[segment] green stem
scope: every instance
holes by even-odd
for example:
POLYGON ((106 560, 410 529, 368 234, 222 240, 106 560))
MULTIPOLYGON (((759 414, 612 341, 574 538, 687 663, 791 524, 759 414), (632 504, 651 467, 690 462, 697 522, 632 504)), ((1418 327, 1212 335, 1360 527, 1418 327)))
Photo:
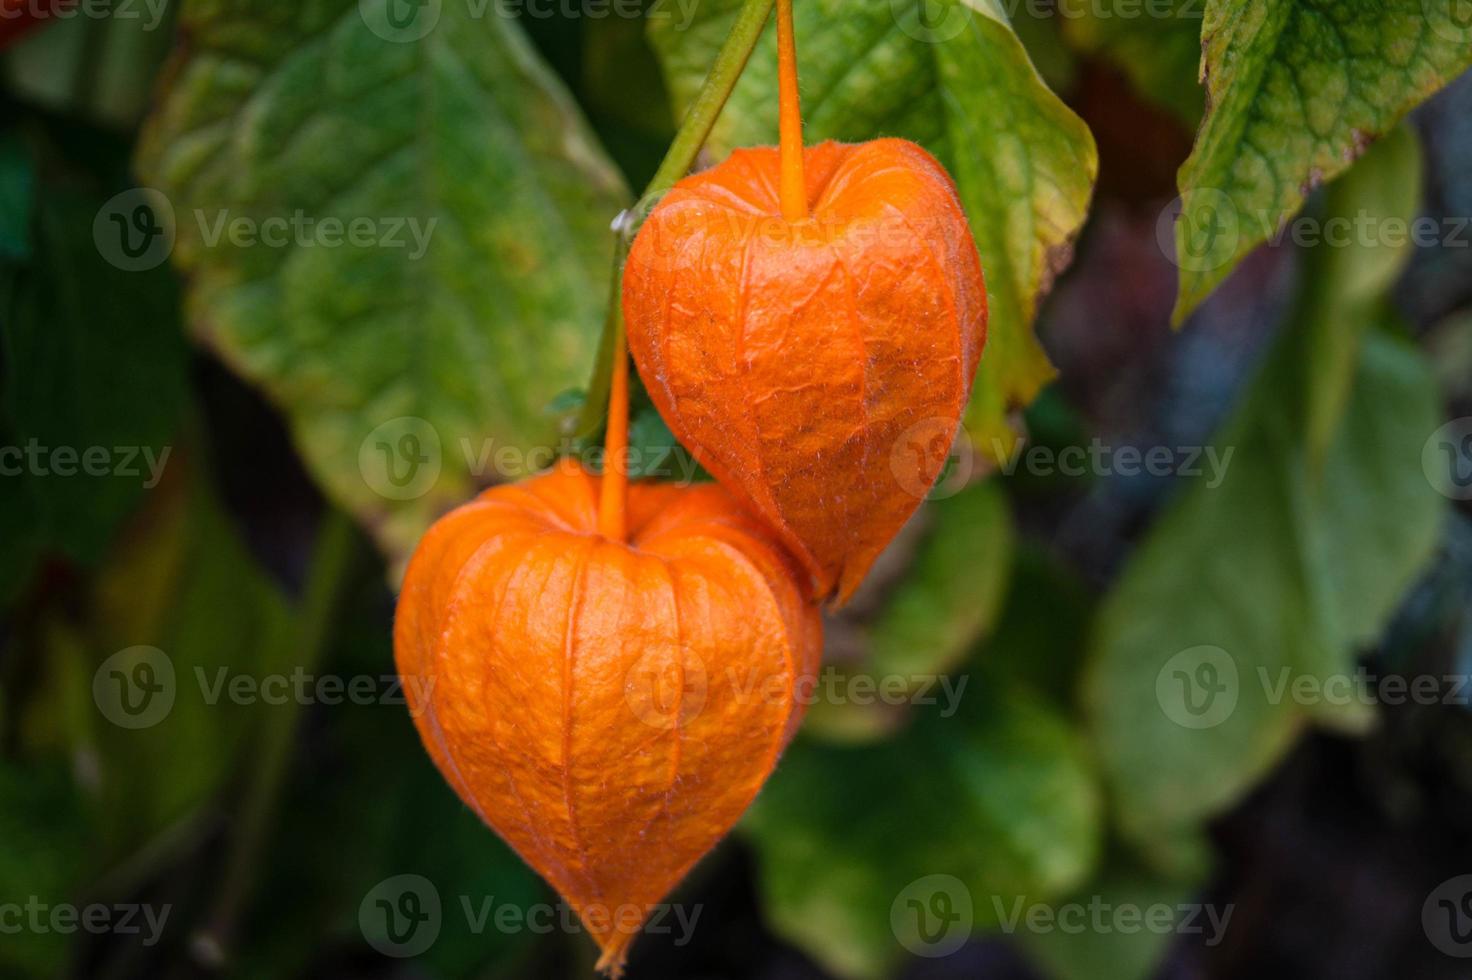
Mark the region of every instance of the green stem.
POLYGON ((746 0, 701 89, 689 108, 665 157, 645 192, 645 198, 669 189, 689 171, 745 68, 770 15, 775 0, 746 0))
POLYGON ((770 16, 775 0, 745 0, 697 96, 689 107, 662 162, 635 207, 621 216, 618 222, 610 301, 594 370, 576 429, 578 436, 589 439, 604 423, 616 344, 624 328, 621 299, 621 285, 624 263, 635 232, 658 198, 689 172, 746 66, 770 16))
MULTIPOLYGON (((305 706, 290 699, 280 711, 261 724, 254 765, 248 775, 241 809, 235 821, 236 831, 227 857, 218 897, 207 924, 191 943, 197 959, 207 966, 222 966, 228 959, 234 929, 252 891, 256 872, 264 863, 263 850, 268 841, 292 756, 297 725, 305 706)), ((355 533, 352 519, 343 511, 333 507, 326 516, 319 531, 308 583, 297 615, 287 635, 298 658, 295 663, 308 673, 314 673, 327 652, 335 611, 353 561, 355 533)))

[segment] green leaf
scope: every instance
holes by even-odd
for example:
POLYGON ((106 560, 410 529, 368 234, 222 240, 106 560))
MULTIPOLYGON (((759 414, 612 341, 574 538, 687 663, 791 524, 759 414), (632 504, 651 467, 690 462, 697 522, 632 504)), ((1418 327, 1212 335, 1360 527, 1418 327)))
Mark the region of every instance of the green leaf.
POLYGON ((1437 376, 1438 387, 1449 400, 1466 400, 1472 403, 1472 310, 1452 314, 1434 327, 1423 339, 1437 376))
POLYGON ((997 925, 1000 912, 1017 900, 1047 900, 1078 886, 1090 872, 1098 854, 1100 803, 1083 740, 1059 715, 1022 690, 977 673, 962 692, 959 713, 927 712, 899 737, 864 748, 825 746, 799 738, 743 823, 759 854, 761 891, 771 927, 842 977, 882 977, 908 947, 924 941, 906 904, 940 874, 956 879, 945 886, 955 911, 967 910, 946 933, 958 941, 978 929, 997 925))
MULTIPOLYGON (((829 620, 830 665, 825 668, 834 684, 872 683, 879 689, 886 684, 895 692, 933 689, 939 676, 954 670, 996 621, 1010 582, 1015 534, 1008 505, 998 481, 990 480, 954 492, 943 476, 931 499, 915 519, 924 528, 911 558, 877 610, 829 620)), ((805 725, 810 735, 840 741, 860 741, 886 735, 904 721, 904 712, 893 694, 888 699, 821 701, 813 705, 805 725)))
POLYGON ((1181 274, 1174 320, 1179 324, 1227 275, 1237 262, 1299 210, 1310 190, 1345 170, 1373 140, 1393 129, 1405 113, 1472 65, 1472 26, 1459 0, 1206 0, 1203 68, 1210 107, 1191 155, 1178 175, 1183 209, 1176 228, 1176 252, 1181 274))
POLYGON ((1305 412, 1311 458, 1317 463, 1326 452, 1349 398, 1362 336, 1374 321, 1379 306, 1410 259, 1415 247, 1408 232, 1409 217, 1416 214, 1422 198, 1422 156, 1416 134, 1404 125, 1369 150, 1362 160, 1328 188, 1324 211, 1336 225, 1325 224, 1324 234, 1344 232, 1352 216, 1356 227, 1368 230, 1354 233, 1347 246, 1329 241, 1307 252, 1298 314, 1304 342, 1302 357, 1307 376, 1305 412))
POLYGON ((368 523, 393 552, 406 550, 438 512, 469 495, 475 482, 525 474, 557 436, 548 404, 557 393, 583 380, 597 343, 611 265, 610 221, 627 200, 626 190, 567 95, 499 4, 477 17, 474 4, 422 4, 402 27, 387 0, 322 0, 283 7, 269 0, 227 0, 184 10, 185 43, 175 53, 161 101, 144 132, 137 162, 145 179, 169 196, 176 216, 178 265, 192 276, 187 308, 196 331, 282 406, 312 472, 333 497, 368 523), (364 230, 353 241, 340 232, 355 225, 364 230))
POLYGON ((3 409, 13 443, 1 458, 0 509, 19 509, 10 516, 26 525, 35 551, 56 551, 80 562, 99 561, 118 525, 166 473, 188 402, 187 349, 180 335, 177 289, 167 269, 127 272, 105 261, 91 234, 101 200, 68 191, 38 194, 32 258, 27 264, 0 271, 0 350, 4 376, 3 409))
POLYGON ((1357 699, 1341 704, 1327 695, 1298 698, 1281 684, 1303 678, 1315 684, 1352 676, 1355 646, 1373 637, 1434 548, 1443 505, 1420 471, 1420 448, 1437 423, 1436 397, 1426 364, 1413 348, 1375 333, 1363 345, 1349 406, 1317 479, 1312 472, 1303 428, 1283 406, 1300 366, 1289 343, 1282 343, 1241 411, 1214 442, 1235 452, 1219 487, 1193 486, 1160 519, 1101 608, 1085 688, 1100 751, 1111 777, 1123 825, 1137 840, 1208 816, 1231 803, 1276 762, 1310 713, 1343 723, 1360 722, 1366 709, 1357 699))
POLYGON ((1065 36, 1078 50, 1106 59, 1124 73, 1141 95, 1171 112, 1184 125, 1194 132, 1205 109, 1205 94, 1199 82, 1202 16, 1205 0, 1085 0, 1060 0, 1058 12, 1062 20, 1065 36))
POLYGON ((1042 4, 1007 4, 1014 31, 1023 42, 1029 57, 1048 86, 1055 91, 1068 92, 1076 84, 1079 67, 1077 57, 1067 44, 1055 11, 1042 4))
MULTIPOLYGON (((923 144, 947 166, 957 183, 986 272, 990 303, 989 335, 967 420, 968 430, 981 447, 1016 439, 1006 417, 1011 408, 1028 403, 1054 372, 1031 329, 1040 299, 1071 258, 1071 242, 1085 218, 1097 172, 1097 155, 1089 130, 1045 85, 996 0, 814 0, 794 6, 803 87, 806 140, 862 141, 881 135, 901 136, 923 144)), ((650 30, 678 110, 690 103, 740 4, 735 0, 707 0, 687 30, 653 20, 650 30)), ((708 148, 719 159, 736 146, 774 143, 777 130, 777 80, 772 27, 718 121, 708 148)))
POLYGON ((870 663, 877 674, 926 675, 952 670, 998 616, 1010 576, 1014 536, 1009 508, 998 481, 990 480, 927 504, 926 517, 930 524, 913 563, 870 630, 870 663))
POLYGON ((1077 695, 1076 689, 1092 611, 1092 594, 1076 572, 1037 543, 1018 546, 1006 599, 994 631, 978 654, 986 663, 1029 686, 1035 692, 1044 694, 1061 707, 1071 710, 1077 695))
POLYGON ((86 639, 94 656, 86 680, 96 705, 89 749, 97 754, 106 834, 104 842, 111 857, 122 857, 185 819, 217 792, 251 746, 246 736, 258 725, 270 723, 270 706, 254 687, 243 698, 232 693, 231 682, 244 675, 257 680, 280 664, 291 635, 290 608, 273 583, 264 577, 234 532, 200 472, 190 471, 165 484, 137 525, 99 573, 87 617, 86 639))
POLYGON ((1320 243, 1306 254, 1306 277, 1293 316, 1237 412, 1212 441, 1225 470, 1219 485, 1195 484, 1173 503, 1135 554, 1098 615, 1085 680, 1086 699, 1125 832, 1142 845, 1226 807, 1277 761, 1305 720, 1358 728, 1373 720, 1373 708, 1351 688, 1357 646, 1373 639, 1434 548, 1444 504, 1421 471, 1421 448, 1440 414, 1429 366, 1413 348, 1372 327, 1387 324, 1383 300, 1406 251, 1377 237, 1345 245, 1330 230, 1369 217, 1376 232, 1409 222, 1418 201, 1394 181, 1410 182, 1419 162, 1414 140, 1403 134, 1377 148, 1326 196, 1320 243))
MULTIPOLYGON (((24 908, 31 898, 47 907, 39 915, 48 916, 50 907, 76 901, 92 827, 85 806, 73 783, 65 759, 53 758, 34 762, 0 761, 0 838, 7 842, 0 857, 0 891, 19 907, 21 916, 29 915, 24 908)), ((0 949, 0 966, 8 977, 54 977, 64 975, 70 937, 55 930, 27 928, 23 918, 18 931, 12 918, 0 949)))
POLYGON ((1230 920, 1232 905, 1221 903, 1191 914, 1189 924, 1182 918, 1181 904, 1191 902, 1200 878, 1170 878, 1142 867, 1127 854, 1115 854, 1081 890, 1051 904, 1053 928, 1028 929, 1025 915, 1015 933, 1022 947, 1054 980, 1094 980, 1102 976, 1114 980, 1146 980, 1157 975, 1161 957, 1182 925, 1202 930, 1201 941, 1215 945, 1230 920), (1094 922, 1103 922, 1103 928, 1094 928, 1094 922))
POLYGON ((18 133, 13 130, 0 131, 0 260, 15 261, 27 258, 31 250, 31 228, 34 193, 34 170, 28 153, 18 133))

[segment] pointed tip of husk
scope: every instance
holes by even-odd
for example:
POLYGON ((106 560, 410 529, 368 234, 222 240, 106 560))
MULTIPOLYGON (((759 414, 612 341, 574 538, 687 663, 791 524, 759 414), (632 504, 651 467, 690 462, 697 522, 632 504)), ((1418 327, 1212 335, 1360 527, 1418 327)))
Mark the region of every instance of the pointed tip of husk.
POLYGON ((624 971, 628 946, 632 940, 632 936, 618 935, 606 946, 602 947, 600 956, 595 965, 596 970, 613 980, 620 980, 624 971))

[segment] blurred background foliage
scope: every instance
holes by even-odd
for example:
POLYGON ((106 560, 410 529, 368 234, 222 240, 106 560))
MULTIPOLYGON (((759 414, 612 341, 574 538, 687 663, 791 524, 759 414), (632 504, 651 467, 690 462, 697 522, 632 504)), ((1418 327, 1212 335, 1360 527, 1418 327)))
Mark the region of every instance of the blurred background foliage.
MULTIPOLYGON (((1433 1, 1170 0, 1157 16, 1121 17, 1108 1, 797 0, 809 139, 907 135, 946 160, 973 221, 993 296, 992 337, 953 467, 851 607, 829 621, 827 661, 838 683, 899 677, 912 686, 906 707, 821 699, 751 814, 674 897, 703 911, 689 944, 651 934, 633 948, 633 977, 1462 977, 1422 931, 1422 900, 1472 863, 1472 723, 1465 704, 1315 706, 1261 697, 1257 676, 1466 676, 1472 669, 1472 511, 1434 492, 1421 453, 1437 426, 1472 413, 1472 78, 1472 37, 1433 1), (1012 901, 1215 904, 1236 910, 1220 944, 1191 933, 1005 931, 1012 901), (1231 650, 1243 694, 1222 724, 1191 730, 1162 710, 1156 681, 1174 654, 1203 644, 1231 650), (943 959, 910 957, 890 908, 911 882, 952 874, 975 899, 972 941, 943 959), (1301 205, 1313 220, 1435 218, 1446 231, 1436 245, 1261 243, 1301 205), (1075 476, 1028 462, 1093 448, 1211 447, 1226 464, 1211 480, 1099 467, 1075 476), (1187 238, 1225 199, 1237 231, 1200 255, 1187 238)), ((609 220, 650 177, 738 7, 732 0, 640 0, 635 18, 587 4, 426 3, 408 25, 378 0, 183 0, 73 17, 39 0, 4 6, 0 194, 0 446, 146 447, 161 461, 156 480, 23 471, 0 480, 0 901, 169 907, 163 938, 30 930, 0 936, 0 975, 496 977, 587 975, 593 956, 584 936, 478 927, 459 901, 529 905, 552 897, 440 781, 392 693, 390 631, 396 570, 429 520, 483 483, 523 475, 527 456, 476 453, 544 444, 581 401, 608 293, 609 220), (215 213, 257 220, 298 210, 317 216, 389 215, 437 222, 423 257, 383 248, 262 248, 207 240, 215 213), (381 955, 359 911, 378 883, 407 873, 430 879, 447 907, 436 942, 410 960, 381 955), (140 272, 118 268, 93 228, 111 200, 139 185, 158 188, 173 209, 173 261, 140 272), (362 449, 378 426, 407 415, 431 422, 443 465, 422 494, 392 495, 362 449), (165 718, 136 729, 109 719, 98 679, 152 664, 165 651, 178 691, 165 718), (294 675, 370 682, 371 704, 203 697, 209 684, 294 675)), ((760 47, 707 148, 708 160, 776 133, 771 42, 760 47)), ((634 437, 666 464, 681 453, 646 404, 634 437)))

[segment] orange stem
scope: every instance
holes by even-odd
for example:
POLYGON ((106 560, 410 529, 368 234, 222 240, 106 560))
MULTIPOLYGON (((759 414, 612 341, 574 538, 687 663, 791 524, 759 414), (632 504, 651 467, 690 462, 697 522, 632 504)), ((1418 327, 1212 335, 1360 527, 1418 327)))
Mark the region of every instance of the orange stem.
POLYGON ((803 162, 803 136, 792 6, 793 0, 777 0, 778 56, 779 66, 779 122, 781 174, 780 201, 784 217, 792 223, 808 218, 803 162))
POLYGON ((607 539, 622 542, 626 536, 626 511, 628 470, 627 466, 629 385, 626 340, 620 323, 616 332, 605 442, 603 474, 601 483, 598 522, 599 533, 607 539))

